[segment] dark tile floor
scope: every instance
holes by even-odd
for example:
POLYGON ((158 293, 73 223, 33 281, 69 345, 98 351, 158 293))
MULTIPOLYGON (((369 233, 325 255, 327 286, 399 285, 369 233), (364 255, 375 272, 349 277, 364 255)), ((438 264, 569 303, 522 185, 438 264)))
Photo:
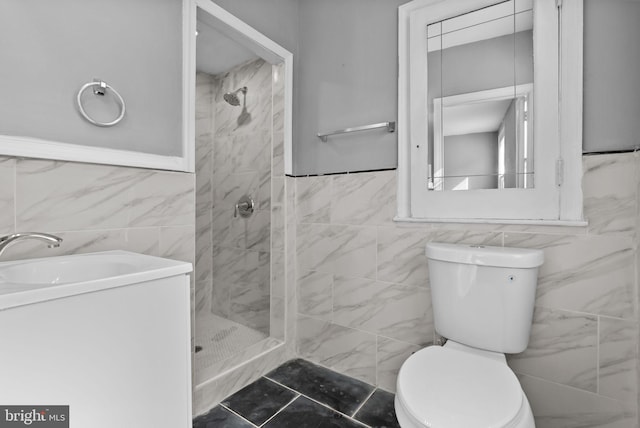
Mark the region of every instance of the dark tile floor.
POLYGON ((206 414, 198 417, 193 422, 193 428, 253 428, 257 427, 272 428, 399 428, 395 415, 393 403, 394 395, 358 380, 343 375, 301 359, 295 359, 284 364, 226 399, 206 414))

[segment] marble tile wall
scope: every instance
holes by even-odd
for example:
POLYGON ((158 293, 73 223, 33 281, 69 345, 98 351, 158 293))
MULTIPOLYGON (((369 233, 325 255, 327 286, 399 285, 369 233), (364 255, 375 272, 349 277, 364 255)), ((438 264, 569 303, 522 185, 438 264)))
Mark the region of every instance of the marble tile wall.
POLYGON ((268 334, 270 329, 271 197, 272 117, 272 65, 260 59, 240 65, 225 74, 213 76, 197 72, 196 87, 196 140, 197 222, 196 305, 199 311, 209 311, 268 334), (256 210, 250 218, 234 217, 234 208, 240 197, 247 194, 256 202, 256 210), (238 92, 241 106, 232 106, 223 100, 223 95, 244 86, 248 88, 246 96, 238 92))
MULTIPOLYGON (((295 237, 295 233, 290 233, 285 230, 288 224, 287 217, 288 210, 292 212, 295 200, 289 190, 295 188, 293 181, 287 184, 284 172, 284 113, 285 105, 284 64, 272 66, 272 140, 271 163, 271 197, 270 201, 271 219, 271 229, 270 240, 271 244, 270 275, 270 337, 289 343, 290 353, 294 352, 293 343, 293 334, 287 330, 295 327, 295 319, 286 320, 292 316, 288 309, 290 305, 287 296, 295 295, 292 291, 287 289, 287 256, 286 251, 295 252, 295 245, 286 241, 287 236, 295 237)), ((290 285, 295 291, 295 281, 290 281, 290 285)))
POLYGON ((51 249, 35 241, 25 241, 8 248, 2 256, 2 261, 120 249, 194 262, 194 174, 70 162, 0 157, 0 234, 29 231, 39 231, 53 233, 65 239, 60 247, 51 249))
POLYGON ((213 259, 212 236, 212 209, 213 141, 214 123, 213 103, 214 77, 208 74, 197 71, 196 76, 195 134, 195 162, 196 184, 196 243, 195 281, 196 314, 211 312, 212 285, 213 281, 212 270, 213 259))
POLYGON ((470 224, 396 224, 391 221, 395 211, 396 177, 394 171, 296 178, 297 266, 297 351, 300 356, 391 391, 395 390, 397 371, 404 360, 413 352, 435 341, 424 245, 429 241, 541 248, 545 253, 545 264, 541 267, 531 339, 527 351, 509 357, 509 364, 518 375, 532 404, 538 427, 637 427, 638 381, 638 197, 640 157, 633 153, 585 156, 583 187, 587 227, 565 227, 470 224))

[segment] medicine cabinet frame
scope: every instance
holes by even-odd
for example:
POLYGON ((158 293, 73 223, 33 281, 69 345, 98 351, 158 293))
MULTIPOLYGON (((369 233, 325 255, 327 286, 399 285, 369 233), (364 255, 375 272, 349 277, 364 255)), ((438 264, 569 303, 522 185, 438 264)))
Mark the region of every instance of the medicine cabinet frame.
POLYGON ((535 184, 533 189, 490 189, 455 191, 435 191, 428 188, 429 173, 428 164, 434 161, 429 159, 427 140, 428 131, 427 78, 427 25, 465 13, 500 3, 495 0, 415 0, 399 7, 398 149, 398 185, 396 222, 443 222, 569 225, 584 225, 582 205, 582 124, 583 0, 534 0, 534 53, 536 66, 534 82, 534 95, 536 102, 534 133, 535 184), (555 71, 551 73, 537 72, 542 69, 555 71))

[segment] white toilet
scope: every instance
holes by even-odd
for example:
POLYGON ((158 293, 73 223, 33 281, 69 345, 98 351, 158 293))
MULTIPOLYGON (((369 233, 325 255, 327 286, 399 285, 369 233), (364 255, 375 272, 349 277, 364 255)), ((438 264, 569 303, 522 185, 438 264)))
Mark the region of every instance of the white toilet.
POLYGON ((411 355, 403 364, 398 375, 395 409, 401 428, 534 428, 535 424, 529 403, 515 375, 506 363, 505 353, 519 353, 526 349, 529 338, 534 305, 538 268, 543 262, 542 250, 430 243, 426 246, 435 326, 436 331, 448 340, 444 346, 430 346, 411 355))

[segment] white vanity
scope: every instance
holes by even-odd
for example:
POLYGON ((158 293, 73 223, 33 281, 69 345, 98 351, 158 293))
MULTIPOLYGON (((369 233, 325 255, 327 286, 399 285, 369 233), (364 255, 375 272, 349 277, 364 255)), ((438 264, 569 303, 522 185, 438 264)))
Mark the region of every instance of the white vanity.
POLYGON ((111 428, 115 427, 184 428, 191 427, 190 280, 191 264, 123 251, 107 252, 0 263, 0 405, 69 405, 70 427, 111 428))

